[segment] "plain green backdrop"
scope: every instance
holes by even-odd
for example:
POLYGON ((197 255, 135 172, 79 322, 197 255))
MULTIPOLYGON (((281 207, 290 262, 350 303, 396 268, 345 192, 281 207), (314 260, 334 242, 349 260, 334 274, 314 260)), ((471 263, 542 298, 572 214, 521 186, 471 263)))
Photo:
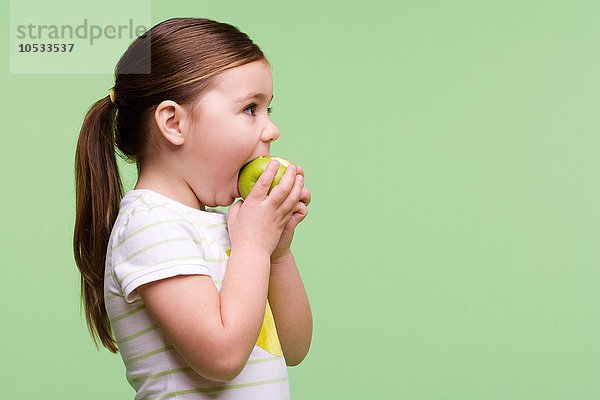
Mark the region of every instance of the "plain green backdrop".
MULTIPOLYGON (((289 158, 304 168, 313 199, 307 219, 298 227, 292 247, 313 308, 314 328, 312 347, 304 363, 289 369, 292 399, 474 399, 499 400, 600 399, 600 249, 600 4, 596 1, 408 1, 332 2, 216 1, 151 1, 152 25, 175 16, 205 17, 236 25, 262 47, 273 66, 274 94, 272 118, 282 132, 271 153, 289 158)), ((1 73, 2 140, 0 229, 1 265, 0 398, 5 399, 132 399, 134 392, 126 381, 120 356, 94 348, 79 310, 79 277, 71 250, 74 221, 74 151, 85 110, 113 86, 113 74, 11 75, 8 57, 8 28, 0 34, 6 44, 1 73)), ((122 164, 126 190, 135 184, 135 168, 122 164)), ((3 25, 8 26, 8 2, 2 4, 3 25)), ((114 64, 123 52, 115 49, 114 64)))

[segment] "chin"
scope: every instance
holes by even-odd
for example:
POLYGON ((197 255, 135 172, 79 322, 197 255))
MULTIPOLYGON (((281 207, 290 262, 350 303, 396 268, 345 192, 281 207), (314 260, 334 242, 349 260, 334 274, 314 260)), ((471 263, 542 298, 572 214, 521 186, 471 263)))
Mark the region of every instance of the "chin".
POLYGON ((224 196, 221 198, 216 198, 215 201, 216 204, 212 205, 206 205, 209 207, 226 207, 230 206, 235 202, 236 198, 231 195, 226 195, 228 196, 224 196))

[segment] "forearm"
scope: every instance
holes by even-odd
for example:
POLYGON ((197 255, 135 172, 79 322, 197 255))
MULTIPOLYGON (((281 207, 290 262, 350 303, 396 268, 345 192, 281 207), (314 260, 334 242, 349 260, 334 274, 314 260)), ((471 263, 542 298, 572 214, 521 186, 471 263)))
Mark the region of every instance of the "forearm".
POLYGON ((287 365, 298 365, 305 357, 309 350, 312 337, 312 316, 307 295, 293 255, 291 251, 278 259, 271 261, 268 295, 269 302, 275 321, 277 331, 287 365))
POLYGON ((265 311, 269 277, 270 261, 269 253, 262 254, 251 249, 242 248, 238 249, 233 248, 229 260, 220 293, 220 301, 221 317, 225 334, 229 343, 237 345, 235 351, 237 363, 245 364, 259 335, 265 311))

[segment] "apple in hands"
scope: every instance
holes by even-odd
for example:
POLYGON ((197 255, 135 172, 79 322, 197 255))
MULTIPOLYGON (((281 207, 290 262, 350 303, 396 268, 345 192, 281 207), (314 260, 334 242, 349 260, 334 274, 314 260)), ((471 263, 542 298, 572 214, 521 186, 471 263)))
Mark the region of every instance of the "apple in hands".
POLYGON ((274 159, 279 162, 279 167, 275 177, 269 189, 269 193, 280 181, 291 161, 275 156, 260 156, 244 165, 240 171, 238 181, 238 187, 241 197, 245 200, 254 186, 256 182, 267 167, 270 161, 274 159))

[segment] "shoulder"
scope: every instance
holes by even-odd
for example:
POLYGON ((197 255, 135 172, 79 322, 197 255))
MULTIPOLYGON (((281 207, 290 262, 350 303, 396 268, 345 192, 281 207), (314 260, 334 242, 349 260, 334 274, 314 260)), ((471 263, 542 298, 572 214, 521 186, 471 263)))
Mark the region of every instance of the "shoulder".
POLYGON ((153 197, 151 193, 143 192, 135 196, 131 195, 122 210, 118 223, 118 242, 123 242, 132 235, 146 231, 161 235, 172 233, 174 231, 183 231, 190 235, 194 235, 198 233, 190 213, 179 209, 170 204, 153 197))
POLYGON ((140 197, 126 203, 119 215, 115 239, 111 244, 110 261, 117 284, 121 287, 127 301, 133 301, 136 297, 134 291, 139 285, 180 274, 211 274, 205 257, 207 240, 202 230, 184 210, 147 198, 140 197))

